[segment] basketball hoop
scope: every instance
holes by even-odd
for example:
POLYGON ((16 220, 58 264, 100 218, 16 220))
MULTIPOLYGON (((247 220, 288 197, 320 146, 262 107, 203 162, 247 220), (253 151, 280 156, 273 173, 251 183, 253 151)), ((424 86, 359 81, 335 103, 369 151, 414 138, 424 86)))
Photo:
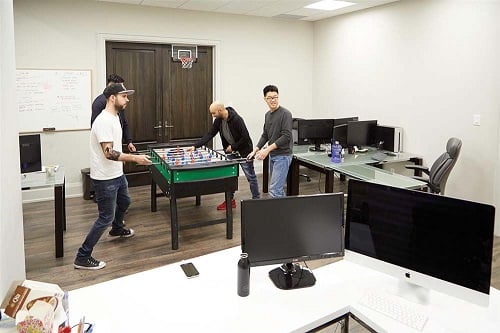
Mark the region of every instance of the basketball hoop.
POLYGON ((197 62, 198 54, 198 49, 197 45, 178 44, 176 45, 172 45, 171 55, 174 62, 181 62, 182 69, 192 69, 193 63, 197 62))
POLYGON ((194 59, 190 57, 181 57, 179 58, 182 64, 182 68, 184 69, 188 69, 192 68, 193 63, 194 59))

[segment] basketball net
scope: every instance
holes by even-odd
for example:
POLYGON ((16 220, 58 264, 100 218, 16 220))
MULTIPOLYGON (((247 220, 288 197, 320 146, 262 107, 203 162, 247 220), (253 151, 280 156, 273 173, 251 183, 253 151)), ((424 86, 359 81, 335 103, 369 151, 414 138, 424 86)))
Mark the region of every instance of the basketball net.
POLYGON ((182 64, 182 68, 184 69, 188 69, 192 68, 193 63, 194 59, 193 58, 185 57, 181 57, 180 60, 182 64))

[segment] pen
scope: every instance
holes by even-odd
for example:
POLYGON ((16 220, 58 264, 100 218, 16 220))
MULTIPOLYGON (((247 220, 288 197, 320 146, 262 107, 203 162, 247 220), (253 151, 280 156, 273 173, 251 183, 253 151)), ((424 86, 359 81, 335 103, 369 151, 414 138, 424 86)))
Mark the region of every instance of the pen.
POLYGON ((83 333, 83 331, 85 320, 85 316, 83 316, 80 320, 79 325, 78 323, 77 333, 83 333))
POLYGON ((65 324, 67 326, 69 326, 69 295, 67 291, 65 291, 62 300, 62 305, 66 315, 66 319, 65 324))

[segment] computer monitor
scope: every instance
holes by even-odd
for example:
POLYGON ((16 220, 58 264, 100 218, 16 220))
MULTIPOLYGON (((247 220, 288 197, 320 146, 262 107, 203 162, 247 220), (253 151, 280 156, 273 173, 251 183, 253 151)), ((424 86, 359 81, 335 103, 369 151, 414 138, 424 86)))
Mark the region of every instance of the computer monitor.
POLYGON ((374 139, 375 129, 377 124, 377 120, 365 120, 363 121, 349 121, 347 127, 347 146, 351 147, 356 146, 359 148, 370 145, 374 144, 374 139))
POLYGON ((346 259, 368 266, 394 276, 400 280, 400 290, 390 291, 415 301, 427 302, 430 288, 481 305, 488 304, 491 274, 495 208, 490 205, 427 193, 354 180, 350 179, 348 186, 348 193, 346 219, 346 259))
POLYGON ((334 141, 338 141, 341 146, 343 147, 347 147, 347 125, 349 121, 358 121, 358 117, 350 117, 346 118, 341 118, 333 119, 333 134, 332 136, 334 141))
POLYGON ((360 119, 357 116, 355 117, 337 118, 333 119, 333 126, 336 126, 346 124, 350 121, 357 121, 360 119))
POLYGON ((343 207, 344 198, 343 193, 327 193, 329 194, 308 195, 274 198, 268 198, 249 200, 243 200, 241 204, 241 233, 242 251, 248 255, 251 266, 278 264, 285 264, 269 272, 270 278, 279 289, 291 289, 312 286, 316 280, 311 271, 295 263, 302 261, 343 256, 344 252, 343 207))
POLYGON ((20 135, 19 138, 20 164, 20 169, 21 173, 37 172, 42 170, 41 151, 40 134, 33 134, 31 135, 20 135))
POLYGON ((333 119, 299 119, 297 127, 298 136, 298 140, 303 140, 304 142, 308 142, 314 145, 310 150, 315 151, 324 151, 325 149, 321 148, 321 143, 330 143, 332 138, 333 123, 333 119))

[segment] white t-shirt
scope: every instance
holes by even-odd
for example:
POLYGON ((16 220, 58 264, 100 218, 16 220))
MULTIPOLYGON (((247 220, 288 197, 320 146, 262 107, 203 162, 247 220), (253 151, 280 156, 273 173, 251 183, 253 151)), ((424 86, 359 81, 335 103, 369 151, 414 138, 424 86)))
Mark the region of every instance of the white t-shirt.
POLYGON ((100 143, 105 142, 113 142, 113 150, 120 152, 122 152, 122 130, 118 115, 114 115, 104 109, 95 120, 92 126, 90 134, 90 178, 98 180, 107 180, 116 178, 123 175, 123 162, 110 160, 105 157, 100 143))

